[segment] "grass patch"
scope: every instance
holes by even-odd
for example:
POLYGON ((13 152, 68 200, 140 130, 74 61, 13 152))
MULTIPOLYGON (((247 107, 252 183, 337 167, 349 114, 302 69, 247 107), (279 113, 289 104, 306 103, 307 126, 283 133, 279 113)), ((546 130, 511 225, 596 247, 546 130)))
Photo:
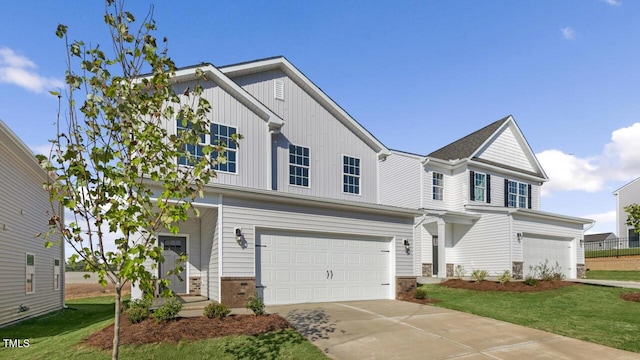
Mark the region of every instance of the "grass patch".
POLYGON ((623 256, 640 255, 640 248, 627 248, 623 249, 617 249, 595 250, 585 250, 585 258, 611 257, 619 256, 623 256))
POLYGON ((590 270, 586 272, 587 279, 607 280, 630 281, 640 281, 640 271, 620 271, 598 270, 590 270))
POLYGON ((480 292, 469 290, 448 288, 440 285, 424 285, 431 297, 441 300, 433 305, 496 319, 616 348, 640 353, 640 343, 637 336, 640 331, 640 304, 623 300, 618 295, 629 290, 625 289, 583 285, 572 286, 559 289, 533 293, 515 293, 491 291, 480 292))
MULTIPOLYGON (((105 296, 66 301, 69 308, 28 320, 12 326, 0 329, 0 337, 11 339, 29 339, 31 345, 27 348, 8 348, 0 347, 0 359, 110 359, 111 352, 80 345, 81 341, 94 332, 113 323, 114 302, 113 296, 105 296)), ((231 336, 220 338, 174 344, 158 344, 135 346, 120 346, 120 354, 122 358, 152 359, 180 358, 186 359, 327 359, 322 352, 293 329, 254 336, 231 336)))

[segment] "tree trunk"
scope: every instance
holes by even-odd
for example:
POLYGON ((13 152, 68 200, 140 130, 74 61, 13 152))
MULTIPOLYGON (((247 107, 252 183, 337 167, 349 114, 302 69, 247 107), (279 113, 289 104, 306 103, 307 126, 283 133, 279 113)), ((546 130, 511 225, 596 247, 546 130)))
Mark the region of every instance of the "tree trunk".
POLYGON ((116 285, 115 314, 114 332, 112 354, 112 360, 117 360, 119 353, 119 341, 120 321, 121 293, 122 287, 119 280, 116 285))

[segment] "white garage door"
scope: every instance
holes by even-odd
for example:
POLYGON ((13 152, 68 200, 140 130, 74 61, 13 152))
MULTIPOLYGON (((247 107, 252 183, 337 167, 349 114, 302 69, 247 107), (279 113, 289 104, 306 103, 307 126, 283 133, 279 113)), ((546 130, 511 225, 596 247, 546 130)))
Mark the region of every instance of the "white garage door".
POLYGON ((529 274, 529 266, 537 266, 544 263, 548 259, 548 266, 554 267, 557 261, 560 267, 560 270, 567 278, 570 277, 571 271, 570 240, 548 239, 527 236, 523 238, 523 253, 524 265, 523 272, 525 276, 529 274))
POLYGON ((256 235, 256 281, 259 293, 268 305, 319 302, 378 299, 387 299, 391 297, 390 274, 390 242, 368 238, 322 235, 310 233, 261 232, 256 235))

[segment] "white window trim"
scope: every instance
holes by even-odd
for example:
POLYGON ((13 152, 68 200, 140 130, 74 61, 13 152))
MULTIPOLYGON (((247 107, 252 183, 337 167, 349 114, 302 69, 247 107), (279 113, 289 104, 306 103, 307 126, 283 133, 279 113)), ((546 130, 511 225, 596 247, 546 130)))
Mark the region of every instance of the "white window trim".
POLYGON ((487 200, 487 174, 485 173, 479 172, 475 172, 474 175, 474 200, 472 201, 479 202, 486 202, 487 200), (478 175, 480 175, 484 176, 484 187, 478 187, 476 184, 476 179, 478 175), (478 201, 477 197, 478 191, 477 193, 478 188, 482 189, 483 193, 483 199, 478 201))
POLYGON ((341 189, 342 187, 342 193, 347 195, 362 196, 362 159, 358 157, 342 154, 341 159, 341 167, 342 169, 340 183, 342 184, 341 189), (344 158, 346 157, 351 158, 359 160, 359 165, 358 167, 360 171, 360 175, 356 175, 348 174, 344 172, 344 158), (345 182, 344 181, 344 175, 355 177, 359 179, 358 188, 358 193, 345 192, 344 189, 345 182))
POLYGON ((289 145, 306 148, 309 150, 309 166, 300 165, 296 164, 292 164, 290 160, 290 149, 291 148, 287 147, 287 184, 292 187, 307 189, 311 189, 311 148, 306 146, 300 145, 295 144, 290 142, 289 145), (291 173, 289 169, 291 165, 299 167, 306 168, 308 169, 308 186, 293 184, 290 183, 290 179, 291 173))
POLYGON ((445 195, 444 191, 445 181, 444 173, 433 171, 432 172, 432 178, 431 176, 432 182, 432 199, 433 201, 437 201, 444 202, 445 195), (438 186, 434 184, 434 175, 435 175, 438 174, 441 176, 442 185, 438 186), (442 190, 441 194, 442 198, 440 199, 435 199, 434 197, 435 195, 434 190, 435 188, 439 188, 442 190))
POLYGON ((32 294, 36 292, 36 259, 35 254, 31 253, 26 253, 25 255, 25 293, 28 294, 32 294), (31 280, 32 287, 32 291, 28 292, 26 289, 27 280, 26 278, 29 274, 33 276, 31 280), (27 262, 27 258, 29 255, 33 256, 33 265, 28 265, 27 262))
MULTIPOLYGON (((236 172, 231 172, 222 170, 218 170, 211 168, 213 170, 217 173, 222 173, 232 175, 239 175, 239 169, 238 165, 239 161, 239 147, 236 147, 236 149, 225 149, 229 151, 234 151, 236 154, 236 172)), ((211 134, 203 134, 205 138, 205 142, 203 143, 199 142, 197 145, 205 146, 208 145, 213 146, 216 144, 211 143, 211 134)), ((209 127, 214 124, 229 127, 236 128, 236 134, 240 133, 237 126, 219 123, 214 122, 210 122, 209 127)), ((175 135, 179 134, 178 133, 178 121, 177 118, 174 122, 175 135)), ((182 164, 177 164, 181 167, 192 167, 192 165, 182 164)), ((211 154, 205 156, 211 161, 211 154)))
POLYGON ((507 190, 507 196, 509 197, 511 195, 516 195, 516 202, 514 207, 509 204, 510 202, 508 197, 507 200, 507 204, 509 208, 517 208, 526 209, 529 207, 528 190, 529 192, 528 187, 532 186, 531 185, 527 183, 521 182, 514 180, 508 179, 507 190), (519 191, 520 189, 520 185, 526 185, 527 189, 527 193, 525 195, 521 195, 519 191), (511 193, 509 187, 509 183, 515 183, 516 185, 516 192, 515 194, 511 193), (524 197, 525 203, 525 207, 520 207, 520 197, 524 197))
POLYGON ((53 287, 54 291, 60 291, 61 287, 62 280, 61 277, 61 269, 62 263, 59 258, 54 258, 54 262, 53 267, 54 267, 53 272, 53 287), (58 277, 58 284, 57 282, 58 287, 56 287, 56 274, 58 277), (54 265, 57 260, 58 262, 58 266, 54 265))

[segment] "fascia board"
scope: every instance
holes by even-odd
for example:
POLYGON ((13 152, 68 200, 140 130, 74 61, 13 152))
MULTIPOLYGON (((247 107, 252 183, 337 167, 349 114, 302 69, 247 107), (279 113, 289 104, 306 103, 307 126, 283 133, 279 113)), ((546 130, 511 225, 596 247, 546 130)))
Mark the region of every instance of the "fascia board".
POLYGON ((476 161, 472 160, 468 160, 468 165, 476 167, 490 170, 507 175, 516 176, 530 180, 543 183, 549 180, 545 177, 540 177, 527 174, 512 170, 510 170, 499 167, 481 162, 476 161))

